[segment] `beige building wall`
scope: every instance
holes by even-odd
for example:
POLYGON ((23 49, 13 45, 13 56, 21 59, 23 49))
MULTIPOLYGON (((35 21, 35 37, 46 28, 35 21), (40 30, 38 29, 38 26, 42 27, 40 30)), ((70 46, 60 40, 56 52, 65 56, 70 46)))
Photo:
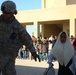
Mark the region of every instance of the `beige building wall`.
POLYGON ((60 32, 62 29, 62 31, 66 31, 69 35, 74 35, 76 38, 76 3, 75 5, 76 1, 76 0, 42 0, 43 4, 42 2, 42 8, 43 8, 45 9, 31 10, 23 11, 19 11, 17 15, 16 16, 16 17, 21 23, 26 25, 27 24, 33 23, 35 27, 35 29, 36 29, 34 33, 35 33, 36 37, 39 35, 39 30, 38 27, 39 29, 38 24, 39 26, 38 22, 39 23, 43 24, 42 23, 45 25, 42 25, 42 33, 43 36, 47 36, 47 37, 51 35, 51 32, 53 34, 57 33, 56 34, 60 32), (61 24, 62 26, 60 30, 60 26, 59 25, 55 25, 57 24, 61 24), (65 20, 68 20, 67 24, 66 22, 65 24, 65 20), (55 24, 54 26, 52 26, 52 23, 53 25, 55 21, 55 24), (48 25, 48 23, 51 24, 51 25, 48 25), (46 24, 44 23, 47 22, 46 24))
POLYGON ((59 7, 69 5, 76 4, 76 0, 42 0, 42 8, 48 8, 59 7))
POLYGON ((72 17, 72 19, 76 18, 76 5, 71 5, 67 6, 55 8, 52 9, 52 8, 41 9, 37 10, 31 10, 23 11, 19 11, 17 15, 16 16, 17 19, 22 23, 27 23, 27 24, 31 22, 38 21, 36 22, 45 21, 52 21, 56 20, 54 21, 58 20, 56 21, 60 20, 64 20, 71 19, 72 17))
POLYGON ((51 8, 56 7, 65 6, 66 4, 66 0, 44 0, 45 2, 45 6, 43 7, 47 8, 51 8))

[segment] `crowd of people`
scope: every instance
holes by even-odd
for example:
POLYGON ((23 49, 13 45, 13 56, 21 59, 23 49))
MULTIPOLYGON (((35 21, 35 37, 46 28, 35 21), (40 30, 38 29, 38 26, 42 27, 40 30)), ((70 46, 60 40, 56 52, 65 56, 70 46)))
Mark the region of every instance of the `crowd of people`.
MULTIPOLYGON (((42 61, 47 60, 48 60, 48 56, 49 56, 51 51, 54 46, 58 36, 56 35, 52 35, 48 38, 46 37, 42 37, 42 35, 41 35, 37 38, 34 36, 32 36, 33 44, 37 53, 40 57, 40 58, 42 61)), ((29 49, 24 45, 19 49, 18 55, 18 59, 19 58, 23 59, 21 58, 26 59, 30 59, 30 57, 32 61, 32 57, 29 49)), ((70 36, 69 38, 71 43, 73 44, 73 43, 75 39, 75 37, 74 36, 70 36)))
MULTIPOLYGON (((41 60, 41 61, 48 60, 48 56, 50 53, 50 52, 54 45, 57 39, 57 36, 51 35, 52 36, 48 38, 46 37, 42 38, 42 35, 41 35, 37 38, 34 36, 32 36, 32 39, 34 47, 41 60)), ((31 58, 32 61, 32 57, 31 54, 29 50, 26 46, 22 45, 24 46, 20 48, 18 54, 18 58, 29 59, 31 58)))

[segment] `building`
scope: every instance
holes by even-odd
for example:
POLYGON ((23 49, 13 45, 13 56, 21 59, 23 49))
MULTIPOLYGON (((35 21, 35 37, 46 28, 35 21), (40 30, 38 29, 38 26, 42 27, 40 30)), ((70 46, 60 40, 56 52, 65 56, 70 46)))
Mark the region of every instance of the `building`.
POLYGON ((16 17, 23 25, 24 26, 26 27, 26 25, 33 25, 35 30, 34 29, 34 34, 37 38, 40 34, 44 37, 44 36, 49 37, 50 37, 51 34, 57 35, 62 31, 66 31, 70 37, 72 35, 76 37, 76 0, 42 0, 42 7, 41 9, 33 10, 19 11, 17 15, 16 16, 16 17), (42 29, 40 33, 40 25, 42 29))

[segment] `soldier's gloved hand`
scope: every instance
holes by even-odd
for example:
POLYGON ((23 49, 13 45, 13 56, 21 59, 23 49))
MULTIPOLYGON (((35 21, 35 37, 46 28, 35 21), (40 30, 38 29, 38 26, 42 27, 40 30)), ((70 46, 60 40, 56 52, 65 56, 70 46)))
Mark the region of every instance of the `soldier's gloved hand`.
POLYGON ((10 39, 13 40, 17 37, 17 35, 14 31, 10 36, 10 39))
POLYGON ((40 60, 41 62, 39 55, 36 54, 36 52, 31 52, 32 55, 35 61, 37 61, 37 57, 40 63, 40 60))

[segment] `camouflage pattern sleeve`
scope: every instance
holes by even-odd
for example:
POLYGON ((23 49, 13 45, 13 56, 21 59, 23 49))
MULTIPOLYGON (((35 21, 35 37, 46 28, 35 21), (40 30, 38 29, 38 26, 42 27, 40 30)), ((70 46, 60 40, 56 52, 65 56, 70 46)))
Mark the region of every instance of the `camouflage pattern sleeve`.
POLYGON ((32 38, 31 37, 26 30, 21 24, 18 24, 18 29, 19 37, 23 45, 25 45, 31 52, 35 52, 35 47, 34 49, 32 38))

